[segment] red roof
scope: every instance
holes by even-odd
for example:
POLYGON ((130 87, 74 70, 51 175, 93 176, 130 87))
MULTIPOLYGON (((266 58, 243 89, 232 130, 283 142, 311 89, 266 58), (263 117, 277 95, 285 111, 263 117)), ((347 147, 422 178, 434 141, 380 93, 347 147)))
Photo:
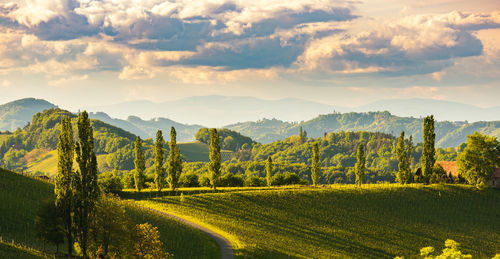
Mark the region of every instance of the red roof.
POLYGON ((437 161, 436 163, 441 165, 448 175, 451 173, 453 177, 458 177, 459 174, 456 162, 454 161, 437 161))

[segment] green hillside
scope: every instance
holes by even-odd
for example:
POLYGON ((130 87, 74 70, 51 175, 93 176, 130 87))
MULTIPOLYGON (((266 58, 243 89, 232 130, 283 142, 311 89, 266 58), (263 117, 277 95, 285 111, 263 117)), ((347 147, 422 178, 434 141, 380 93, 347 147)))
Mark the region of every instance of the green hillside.
POLYGON ((33 178, 29 178, 0 168, 0 188, 1 192, 0 199, 0 235, 4 241, 9 241, 13 240, 18 243, 22 243, 31 247, 42 248, 43 246, 42 242, 35 238, 34 221, 35 214, 42 203, 46 199, 53 193, 53 187, 51 184, 37 180, 33 178))
MULTIPOLYGON (((399 117, 386 112, 348 113, 335 113, 322 115, 307 121, 299 123, 294 123, 284 122, 276 119, 270 120, 265 119, 254 122, 246 122, 225 126, 225 128, 237 131, 244 135, 248 136, 261 143, 268 143, 294 135, 298 134, 300 126, 307 131, 309 137, 319 137, 323 136, 325 132, 354 131, 362 131, 379 132, 397 135, 403 130, 409 135, 412 135, 416 142, 422 142, 422 123, 423 119, 410 117, 399 117)), ((436 145, 439 147, 455 147, 466 141, 466 136, 476 131, 489 135, 500 137, 500 121, 480 122, 469 123, 465 122, 457 122, 441 121, 435 123, 436 135, 436 145)))
MULTIPOLYGON (((55 151, 57 147, 58 138, 60 131, 60 122, 62 118, 67 116, 72 118, 73 127, 76 137, 76 116, 68 111, 57 109, 50 109, 40 113, 38 113, 33 116, 30 126, 22 130, 18 130, 11 134, 0 134, 0 166, 11 169, 20 170, 27 170, 33 173, 39 173, 51 176, 56 173, 57 159, 55 151)), ((122 129, 108 124, 98 120, 92 120, 92 124, 94 131, 94 136, 95 150, 99 163, 99 170, 102 172, 110 171, 114 169, 123 170, 132 170, 134 167, 134 143, 136 136, 122 129)), ((208 145, 197 142, 180 143, 181 152, 185 161, 208 161, 208 145)), ((146 157, 146 163, 148 167, 152 166, 154 156, 152 139, 146 139, 143 143, 144 152, 146 157)), ((232 151, 223 151, 224 160, 230 159, 232 151)), ((168 154, 168 144, 164 145, 168 154)))
POLYGON ((452 239, 462 244, 462 252, 470 253, 476 258, 490 258, 500 251, 500 226, 498 222, 499 217, 500 191, 492 189, 478 191, 472 187, 461 185, 434 185, 426 186, 418 185, 404 186, 388 184, 386 185, 366 185, 361 188, 343 185, 320 188, 273 189, 251 191, 245 190, 222 193, 212 193, 185 195, 182 199, 174 196, 139 200, 139 204, 163 210, 207 224, 229 235, 230 240, 241 244, 242 253, 248 257, 269 258, 391 258, 397 256, 414 257, 419 254, 419 249, 426 246, 433 246, 439 250, 443 248, 443 242, 447 239, 452 239))
POLYGON ((33 115, 46 109, 56 108, 57 106, 46 101, 41 99, 30 98, 26 98, 0 105, 0 131, 8 130, 9 131, 14 131, 18 128, 22 128, 30 122, 33 115))
MULTIPOLYGON (((34 218, 37 211, 43 201, 53 194, 53 184, 8 171, 0 168, 0 235, 4 241, 10 242, 12 240, 18 244, 24 244, 30 247, 40 249, 49 249, 55 252, 55 248, 44 244, 35 237, 34 218)), ((131 204, 126 204, 126 208, 129 214, 136 223, 141 223, 148 222, 158 227, 161 235, 160 238, 165 245, 165 250, 180 258, 216 258, 220 252, 218 247, 214 240, 213 240, 203 233, 197 230, 179 223, 169 218, 164 217, 136 207, 131 204)), ((15 258, 37 258, 36 254, 28 249, 23 249, 6 244, 0 243, 0 258, 12 258, 11 254, 16 254, 15 258)), ((65 246, 59 247, 64 250, 65 246)))

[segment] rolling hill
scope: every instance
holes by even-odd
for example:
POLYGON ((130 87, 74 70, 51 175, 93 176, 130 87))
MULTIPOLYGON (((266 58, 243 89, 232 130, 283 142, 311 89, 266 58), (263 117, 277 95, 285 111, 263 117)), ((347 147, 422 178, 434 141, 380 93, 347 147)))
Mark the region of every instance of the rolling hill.
POLYGON ((14 131, 18 128, 22 128, 26 126, 32 119, 33 115, 46 109, 56 108, 57 106, 46 101, 41 99, 29 98, 25 98, 0 105, 0 131, 14 131))
POLYGON ((229 233, 236 243, 240 243, 244 256, 250 258, 393 258, 398 255, 407 258, 416 258, 421 247, 432 246, 440 251, 446 239, 453 239, 461 244, 462 252, 471 254, 476 258, 491 258, 500 251, 500 227, 497 223, 500 200, 500 191, 489 189, 478 191, 471 186, 459 185, 432 185, 428 186, 416 185, 404 186, 392 184, 379 185, 375 184, 356 187, 351 185, 329 186, 318 188, 305 187, 299 188, 269 188, 265 190, 233 189, 216 193, 205 193, 180 196, 168 196, 146 199, 140 198, 136 202, 142 205, 164 211, 208 225, 225 233, 229 233))
MULTIPOLYGON (((236 131, 244 135, 248 136, 259 142, 266 143, 298 134, 300 126, 307 131, 309 137, 322 137, 327 132, 352 131, 362 131, 379 132, 397 135, 403 130, 409 135, 413 136, 415 142, 422 142, 422 118, 398 117, 386 111, 385 112, 349 113, 336 113, 321 115, 313 119, 299 123, 291 123, 273 119, 274 120, 265 119, 254 122, 248 122, 233 124, 224 127, 236 131)), ((441 147, 455 147, 466 141, 466 136, 476 131, 500 138, 500 121, 493 121, 485 122, 481 121, 472 123, 464 122, 437 121, 435 125, 436 139, 436 146, 441 147)))
MULTIPOLYGON (((0 168, 0 187, 1 191, 0 202, 0 235, 4 241, 14 241, 15 246, 0 242, 0 258, 35 258, 44 258, 44 254, 28 249, 19 247, 18 244, 41 250, 45 248, 54 251, 54 247, 44 244, 36 238, 34 223, 35 214, 42 203, 54 193, 52 183, 25 176, 0 168)), ((158 227, 161 241, 165 244, 165 250, 180 258, 217 258, 220 252, 216 242, 200 231, 171 219, 143 209, 129 203, 124 203, 128 214, 137 225, 146 222, 158 227)), ((65 251, 66 246, 60 246, 61 251, 65 251)))

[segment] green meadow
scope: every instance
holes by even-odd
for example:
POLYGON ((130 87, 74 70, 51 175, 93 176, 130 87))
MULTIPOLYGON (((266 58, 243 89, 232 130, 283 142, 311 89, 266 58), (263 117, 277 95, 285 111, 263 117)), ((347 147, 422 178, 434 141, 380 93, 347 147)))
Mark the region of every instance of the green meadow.
MULTIPOLYGON (((12 258, 13 254, 19 255, 14 258, 35 258, 41 256, 33 249, 55 251, 55 247, 44 244, 35 237, 34 219, 38 209, 44 201, 52 195, 54 186, 50 183, 42 181, 5 170, 0 168, 0 236, 3 241, 0 245, 0 258, 12 258), (21 248, 21 244, 34 249, 21 248), (13 240, 15 245, 10 244, 13 240)), ((217 258, 220 253, 218 246, 210 237, 200 231, 173 220, 138 207, 133 204, 125 203, 127 212, 136 224, 148 222, 160 230, 160 238, 168 252, 179 258, 217 258)), ((66 246, 60 246, 61 251, 65 251, 66 246)))
POLYGON ((137 204, 165 211, 186 218, 207 226, 226 236, 237 249, 237 255, 245 257, 274 258, 392 258, 396 256, 414 257, 419 254, 420 247, 433 246, 438 250, 442 250, 445 239, 452 239, 462 244, 462 252, 471 254, 476 258, 490 258, 500 251, 500 226, 497 222, 500 218, 500 191, 491 189, 479 191, 470 186, 460 185, 417 185, 403 186, 395 184, 373 184, 357 188, 351 185, 326 186, 322 188, 298 187, 294 189, 273 188, 266 190, 247 190, 213 193, 206 193, 178 196, 167 196, 152 198, 137 198, 137 204))

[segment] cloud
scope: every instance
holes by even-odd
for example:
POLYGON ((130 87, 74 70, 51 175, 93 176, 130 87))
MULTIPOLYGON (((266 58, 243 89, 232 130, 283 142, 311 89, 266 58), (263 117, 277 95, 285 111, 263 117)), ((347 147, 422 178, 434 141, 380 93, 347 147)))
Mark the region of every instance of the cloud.
POLYGON ((427 15, 414 15, 396 19, 378 19, 360 18, 356 14, 355 2, 348 1, 318 0, 277 1, 209 0, 198 1, 178 0, 169 1, 157 0, 142 1, 128 0, 119 1, 111 0, 27 0, 25 4, 7 3, 0 5, 0 72, 16 68, 25 72, 57 74, 66 78, 79 77, 93 72, 114 71, 119 79, 128 80, 151 79, 158 76, 170 75, 176 80, 179 71, 188 71, 192 75, 197 70, 204 75, 226 80, 231 71, 259 71, 265 74, 294 75, 298 72, 318 78, 347 77, 351 75, 386 77, 424 75, 429 79, 445 81, 451 73, 443 71, 462 63, 463 58, 481 57, 476 62, 497 62, 484 59, 485 47, 477 32, 500 27, 500 12, 484 13, 465 13, 457 12, 427 15))
POLYGON ((318 69, 335 73, 345 73, 351 71, 365 71, 370 74, 376 74, 388 76, 396 76, 434 73, 453 65, 456 58, 479 56, 483 53, 483 44, 475 34, 476 30, 500 27, 499 13, 483 14, 465 14, 457 12, 453 12, 442 15, 416 15, 393 21, 377 21, 369 26, 370 30, 353 33, 348 32, 319 39, 310 43, 305 51, 295 64, 303 70, 313 70, 318 69))

